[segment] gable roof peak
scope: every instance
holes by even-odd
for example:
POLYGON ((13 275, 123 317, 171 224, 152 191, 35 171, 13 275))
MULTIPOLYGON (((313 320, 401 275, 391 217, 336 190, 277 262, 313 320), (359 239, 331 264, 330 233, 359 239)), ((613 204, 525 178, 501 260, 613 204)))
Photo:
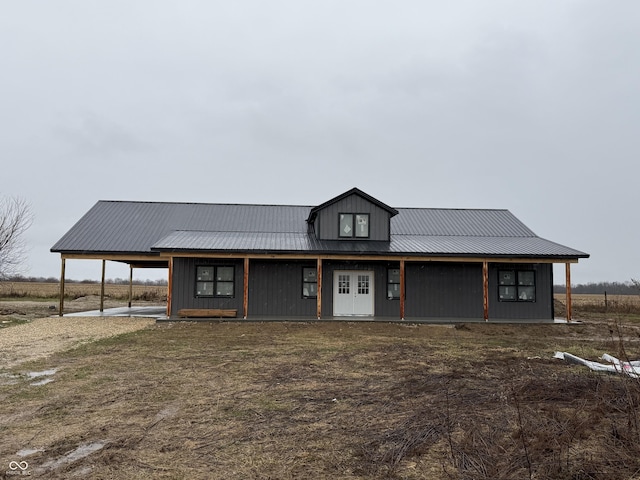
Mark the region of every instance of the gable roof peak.
POLYGON ((368 194, 356 187, 355 187, 311 209, 307 222, 310 223, 314 221, 319 211, 352 195, 356 195, 368 201, 389 212, 391 216, 397 215, 399 212, 395 209, 368 194))

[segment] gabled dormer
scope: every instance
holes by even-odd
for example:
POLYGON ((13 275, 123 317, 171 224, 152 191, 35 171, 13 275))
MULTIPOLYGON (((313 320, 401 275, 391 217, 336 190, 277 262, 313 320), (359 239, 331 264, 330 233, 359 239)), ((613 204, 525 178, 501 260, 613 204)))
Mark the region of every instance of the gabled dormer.
POLYGON ((390 241, 390 220, 398 211, 356 188, 354 188, 312 209, 307 220, 309 232, 315 234, 316 238, 323 240, 361 241, 390 241))

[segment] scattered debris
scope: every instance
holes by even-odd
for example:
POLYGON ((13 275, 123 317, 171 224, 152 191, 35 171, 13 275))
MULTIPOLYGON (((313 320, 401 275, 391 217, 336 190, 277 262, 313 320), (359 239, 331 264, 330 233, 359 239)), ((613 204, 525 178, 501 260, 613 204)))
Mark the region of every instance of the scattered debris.
POLYGON ((29 456, 37 453, 44 452, 44 448, 26 448, 19 450, 16 454, 17 456, 22 458, 23 457, 29 456))
POLYGON ((69 452, 61 458, 44 463, 41 468, 45 470, 54 470, 66 464, 71 463, 84 458, 101 449, 106 445, 106 442, 100 441, 81 445, 74 450, 69 452))
POLYGON ((53 378, 50 377, 57 373, 57 368, 36 372, 29 372, 26 374, 29 379, 35 379, 45 377, 40 380, 30 383, 31 386, 41 386, 53 382, 53 378))
POLYGON ((624 362, 606 353, 600 358, 610 364, 605 364, 584 359, 566 352, 555 352, 554 358, 564 360, 569 363, 586 366, 593 371, 611 373, 625 374, 633 378, 640 378, 640 361, 636 361, 624 362))

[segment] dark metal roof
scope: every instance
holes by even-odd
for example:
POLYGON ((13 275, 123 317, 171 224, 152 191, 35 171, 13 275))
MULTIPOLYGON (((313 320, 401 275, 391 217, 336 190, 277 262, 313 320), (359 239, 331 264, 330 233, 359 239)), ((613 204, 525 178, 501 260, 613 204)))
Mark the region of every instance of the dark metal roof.
POLYGON ((364 254, 458 256, 491 256, 565 258, 587 258, 587 254, 538 237, 507 210, 477 210, 401 208, 391 220, 391 242, 357 241, 320 241, 307 232, 307 219, 314 207, 298 206, 100 201, 92 208, 51 248, 51 252, 70 253, 84 253, 157 254, 161 251, 200 251, 236 253, 250 252, 364 254))
POLYGON ((153 249, 168 251, 246 252, 292 253, 318 252, 325 254, 385 254, 389 255, 482 256, 533 257, 539 256, 568 258, 583 257, 583 253, 538 237, 431 236, 425 235, 392 235, 391 242, 371 241, 341 241, 317 240, 312 234, 302 233, 279 233, 176 231, 154 244, 153 249))

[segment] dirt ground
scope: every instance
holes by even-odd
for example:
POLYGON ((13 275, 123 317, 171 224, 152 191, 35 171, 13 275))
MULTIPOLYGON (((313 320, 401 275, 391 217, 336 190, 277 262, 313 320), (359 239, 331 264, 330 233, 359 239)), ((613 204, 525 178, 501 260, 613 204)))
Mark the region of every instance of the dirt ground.
POLYGON ((18 473, 46 479, 92 478, 101 479, 291 479, 295 478, 340 479, 630 479, 640 471, 640 389, 636 380, 625 377, 596 375, 582 367, 552 359, 557 349, 595 360, 603 353, 640 358, 639 327, 613 319, 570 325, 467 324, 452 326, 370 323, 245 323, 241 322, 159 323, 143 319, 54 317, 0 329, 0 478, 14 478, 18 473))

